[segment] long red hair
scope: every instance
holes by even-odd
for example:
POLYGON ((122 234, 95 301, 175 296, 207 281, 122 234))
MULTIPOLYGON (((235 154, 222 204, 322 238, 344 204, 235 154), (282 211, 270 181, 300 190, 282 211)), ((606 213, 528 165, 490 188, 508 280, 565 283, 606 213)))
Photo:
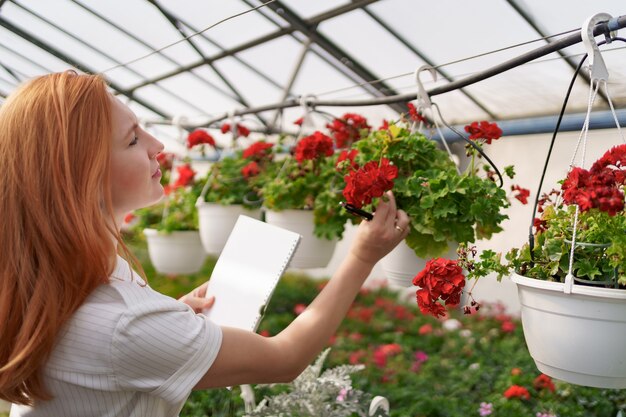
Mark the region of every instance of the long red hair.
POLYGON ((44 76, 31 80, 7 98, 0 109, 0 251, 2 258, 0 265, 0 398, 18 404, 29 404, 51 398, 42 380, 41 369, 50 355, 61 327, 97 286, 107 283, 115 253, 114 239, 121 240, 113 219, 110 193, 109 172, 112 126, 110 94, 102 77, 95 75, 78 75, 72 71, 44 76))

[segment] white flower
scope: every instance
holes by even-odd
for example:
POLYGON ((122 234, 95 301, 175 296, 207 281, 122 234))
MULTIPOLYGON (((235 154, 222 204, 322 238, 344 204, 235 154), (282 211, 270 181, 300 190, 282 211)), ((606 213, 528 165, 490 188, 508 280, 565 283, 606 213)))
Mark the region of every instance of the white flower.
POLYGON ((455 319, 448 319, 443 322, 442 326, 445 330, 450 331, 457 330, 461 328, 462 324, 459 320, 455 319))

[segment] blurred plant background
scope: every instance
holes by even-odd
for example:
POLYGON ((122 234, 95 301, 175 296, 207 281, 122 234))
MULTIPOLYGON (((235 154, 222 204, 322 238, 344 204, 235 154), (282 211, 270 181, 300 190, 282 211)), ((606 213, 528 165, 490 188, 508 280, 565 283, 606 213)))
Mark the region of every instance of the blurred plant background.
MULTIPOLYGON (((420 314, 414 300, 399 300, 396 292, 383 288, 363 289, 337 333, 328 343, 332 349, 325 363, 325 369, 347 364, 364 364, 366 369, 352 374, 353 387, 367 393, 386 397, 390 403, 392 417, 463 417, 474 416, 515 417, 568 417, 615 416, 626 408, 626 391, 581 387, 542 377, 527 351, 520 321, 509 315, 500 305, 484 305, 477 314, 467 316, 456 310, 450 311, 448 317, 440 319, 420 314)), ((268 336, 276 334, 289 324, 313 299, 326 282, 288 272, 281 280, 259 328, 260 333, 268 336)), ((226 416, 243 416, 244 405, 238 386, 231 389, 193 391, 181 413, 181 417, 226 416)), ((143 265, 153 288, 173 297, 179 297, 202 283, 209 277, 215 262, 214 257, 208 260, 200 273, 193 275, 166 276, 155 273, 148 259, 146 247, 140 235, 129 237, 128 243, 143 265)), ((285 386, 254 387, 257 405, 265 396, 272 396, 285 391, 285 386)))

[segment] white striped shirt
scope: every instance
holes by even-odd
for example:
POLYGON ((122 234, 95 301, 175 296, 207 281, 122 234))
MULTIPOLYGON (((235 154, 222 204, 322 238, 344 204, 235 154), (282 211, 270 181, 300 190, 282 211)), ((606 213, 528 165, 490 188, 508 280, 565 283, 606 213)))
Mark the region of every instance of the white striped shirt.
POLYGON ((195 314, 189 306, 141 285, 145 282, 135 272, 131 281, 131 268, 125 260, 119 257, 109 285, 99 286, 75 313, 64 328, 43 372, 45 384, 55 398, 50 401, 40 401, 33 408, 13 405, 10 417, 68 416, 83 417, 102 417, 177 416, 194 386, 207 371, 217 356, 222 340, 221 328, 200 314, 195 314))

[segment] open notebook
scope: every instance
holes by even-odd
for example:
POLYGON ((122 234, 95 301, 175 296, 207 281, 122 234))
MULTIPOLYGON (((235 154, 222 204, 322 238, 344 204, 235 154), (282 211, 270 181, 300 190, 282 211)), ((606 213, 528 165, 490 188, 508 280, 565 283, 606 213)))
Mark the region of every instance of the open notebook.
POLYGON ((255 331, 274 290, 280 278, 286 269, 296 249, 301 238, 300 234, 244 216, 240 215, 217 261, 209 282, 207 294, 216 296, 214 306, 203 313, 218 325, 255 331))

